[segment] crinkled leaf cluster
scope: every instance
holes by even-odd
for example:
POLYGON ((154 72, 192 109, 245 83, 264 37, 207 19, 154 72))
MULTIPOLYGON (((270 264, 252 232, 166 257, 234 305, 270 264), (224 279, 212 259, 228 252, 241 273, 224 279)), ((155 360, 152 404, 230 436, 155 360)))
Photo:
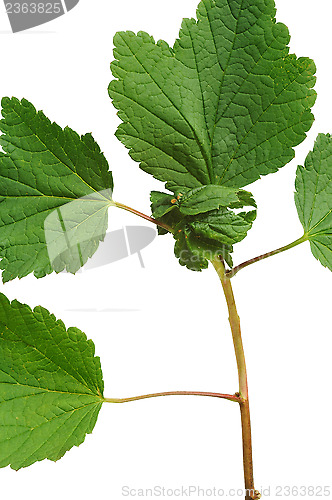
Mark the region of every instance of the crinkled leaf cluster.
MULTIPOLYGON (((256 211, 235 213, 231 208, 242 208, 246 206, 256 206, 251 193, 221 186, 208 185, 178 194, 176 198, 172 195, 156 192, 151 192, 151 208, 153 216, 171 227, 175 240, 175 254, 181 265, 195 271, 200 271, 208 267, 208 261, 220 254, 230 266, 232 266, 231 254, 233 250, 233 245, 246 237, 247 233, 256 217, 256 211)), ((158 233, 164 234, 168 232, 161 228, 158 233)))

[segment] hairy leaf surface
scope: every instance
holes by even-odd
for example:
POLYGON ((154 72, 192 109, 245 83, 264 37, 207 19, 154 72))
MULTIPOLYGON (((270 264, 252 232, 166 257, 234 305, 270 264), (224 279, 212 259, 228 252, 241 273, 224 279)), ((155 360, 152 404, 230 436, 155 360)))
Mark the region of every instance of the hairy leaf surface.
POLYGON ((2 103, 2 113, 4 118, 0 122, 0 130, 4 133, 0 138, 0 143, 5 153, 0 153, 0 255, 2 259, 0 266, 3 271, 3 281, 25 276, 33 272, 36 277, 42 277, 54 271, 59 272, 65 269, 70 272, 76 272, 98 248, 99 243, 104 237, 107 226, 107 209, 112 203, 111 197, 113 186, 112 176, 104 156, 90 134, 81 137, 67 126, 63 131, 56 123, 51 123, 41 111, 37 112, 31 103, 25 100, 3 98, 2 103))
POLYGON ((250 184, 264 175, 277 171, 294 157, 293 147, 304 140, 313 120, 310 110, 317 94, 313 91, 315 67, 311 60, 290 55, 288 45, 290 37, 286 26, 275 21, 275 0, 201 0, 197 10, 197 19, 184 19, 178 39, 172 48, 163 40, 156 42, 146 33, 120 32, 115 35, 114 61, 111 66, 114 79, 110 84, 109 92, 122 123, 117 130, 117 136, 129 150, 133 159, 139 162, 141 168, 159 180, 168 182, 166 187, 172 191, 195 188, 206 184, 223 185, 237 188, 250 184))
POLYGON ((94 344, 77 328, 66 329, 63 323, 41 307, 37 307, 33 310, 15 300, 11 304, 4 295, 0 295, 0 468, 9 465, 16 470, 46 458, 55 461, 61 458, 69 449, 82 443, 87 433, 91 433, 95 425, 99 411, 103 402, 103 381, 99 357, 94 356, 94 344))
POLYGON ((295 200, 300 220, 304 228, 305 234, 304 238, 309 240, 313 255, 326 267, 332 270, 332 137, 328 134, 319 134, 314 147, 313 151, 308 154, 304 166, 299 166, 297 170, 295 200))

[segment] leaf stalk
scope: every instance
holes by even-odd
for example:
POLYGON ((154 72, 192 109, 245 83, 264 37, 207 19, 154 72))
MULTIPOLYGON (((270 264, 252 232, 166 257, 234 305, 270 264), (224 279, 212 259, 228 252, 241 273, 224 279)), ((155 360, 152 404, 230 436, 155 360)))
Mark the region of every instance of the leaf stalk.
POLYGON ((173 233, 173 229, 168 225, 145 214, 139 211, 121 203, 113 201, 113 206, 122 209, 142 218, 156 225, 161 227, 171 233, 173 233))
POLYGON ((237 274, 241 270, 250 265, 265 259, 283 252, 293 248, 309 239, 306 233, 302 237, 289 244, 275 250, 266 253, 259 256, 246 261, 230 270, 225 273, 227 278, 231 278, 237 274))
POLYGON ((104 402, 113 403, 124 403, 136 401, 146 399, 158 397, 169 396, 194 396, 213 397, 227 400, 240 403, 242 399, 237 395, 222 394, 218 393, 206 392, 181 391, 172 391, 170 392, 164 392, 149 394, 138 396, 126 398, 104 398, 104 402))

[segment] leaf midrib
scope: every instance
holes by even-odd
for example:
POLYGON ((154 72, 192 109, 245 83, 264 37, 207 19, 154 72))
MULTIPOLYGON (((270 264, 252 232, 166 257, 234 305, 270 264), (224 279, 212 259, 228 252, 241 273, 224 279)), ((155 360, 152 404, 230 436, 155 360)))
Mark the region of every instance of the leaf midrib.
MULTIPOLYGON (((18 452, 26 443, 29 439, 33 431, 45 425, 49 425, 49 423, 56 419, 66 417, 63 423, 61 423, 60 427, 56 428, 46 440, 50 440, 54 435, 54 434, 58 433, 62 426, 66 424, 66 423, 71 417, 70 412, 72 415, 75 411, 79 411, 83 409, 93 405, 97 405, 97 403, 89 403, 78 408, 67 411, 66 409, 63 414, 53 417, 45 422, 43 422, 31 429, 31 428, 26 427, 26 431, 23 432, 1 442, 11 441, 10 440, 18 437, 28 432, 29 434, 23 443, 20 444, 20 446, 4 458, 1 458, 1 461, 7 461, 12 456, 18 452)), ((46 439, 42 444, 25 458, 20 467, 24 467, 24 463, 35 454, 39 451, 41 447, 45 445, 46 439)), ((75 428, 77 430, 79 423, 75 428)), ((90 410, 87 414, 92 410, 90 410)), ((81 420, 82 422, 83 416, 81 420)))
MULTIPOLYGON (((60 142, 58 140, 57 143, 63 152, 65 156, 69 161, 69 163, 73 165, 74 171, 68 164, 63 162, 55 153, 54 151, 50 150, 48 146, 45 143, 37 134, 20 114, 16 110, 13 106, 11 109, 21 121, 31 132, 31 136, 35 136, 41 143, 45 147, 47 151, 51 153, 55 159, 57 159, 59 163, 65 166, 85 184, 90 189, 96 193, 99 193, 91 186, 79 175, 75 169, 75 166, 60 142)), ((25 150, 21 146, 17 147, 16 145, 12 144, 10 140, 6 139, 7 133, 4 137, 4 139, 18 149, 25 150)), ((40 114, 42 121, 45 116, 42 112, 42 114, 35 112, 34 117, 36 117, 40 114)), ((65 129, 61 129, 61 130, 65 137, 65 129)), ((11 157, 11 154, 5 155, 11 157)), ((50 123, 51 128, 53 123, 50 123)), ((31 153, 31 151, 27 151, 31 153)))
MULTIPOLYGON (((10 385, 20 387, 27 387, 31 389, 36 389, 40 391, 33 394, 27 394, 24 396, 16 396, 12 398, 0 401, 0 407, 3 403, 7 403, 9 401, 13 401, 17 399, 21 399, 44 395, 48 393, 53 394, 66 394, 70 396, 83 396, 91 398, 93 397, 104 401, 103 396, 91 393, 92 394, 87 394, 84 392, 60 391, 56 389, 48 389, 47 387, 43 387, 29 384, 23 384, 19 382, 14 383, 14 382, 0 382, 0 386, 5 385, 10 385)), ((15 380, 12 374, 6 372, 0 368, 0 372, 10 376, 15 380)))
POLYGON ((323 234, 327 231, 325 230, 320 231, 317 233, 311 234, 314 229, 318 226, 332 213, 332 209, 330 209, 325 216, 320 219, 314 226, 307 231, 307 234, 311 236, 314 236, 318 234, 323 234))
MULTIPOLYGON (((185 121, 192 132, 194 137, 194 139, 200 150, 203 158, 205 162, 207 169, 207 173, 210 179, 210 183, 213 183, 209 166, 209 157, 199 139, 195 130, 189 121, 182 112, 175 104, 172 100, 164 91, 145 67, 143 63, 138 58, 124 38, 123 39, 124 43, 125 43, 132 55, 141 66, 146 73, 151 79, 156 86, 158 87, 161 92, 167 99, 170 103, 177 111, 184 121, 185 121)), ((174 55, 173 57, 176 61, 180 62, 174 55)), ((201 183, 201 182, 195 174, 196 179, 201 183)), ((193 174, 190 172, 191 176, 193 174)))
MULTIPOLYGON (((191 42, 193 49, 195 63, 198 81, 199 86, 201 95, 201 99, 203 111, 204 120, 207 134, 209 138, 209 131, 207 121, 206 110, 205 105, 205 101, 203 97, 202 83, 201 82, 200 73, 198 70, 197 60, 192 37, 191 31, 189 28, 189 34, 191 42)), ((211 184, 214 182, 214 173, 213 168, 211 151, 211 147, 210 146, 210 151, 205 160, 211 184)), ((198 136, 197 139, 198 141, 198 136)), ((202 148, 203 150, 203 145, 202 148)))
MULTIPOLYGON (((81 392, 63 391, 58 390, 54 389, 49 389, 45 387, 40 386, 36 386, 29 384, 23 384, 19 382, 14 383, 8 382, 0 382, 0 386, 4 385, 8 385, 26 388, 36 389, 41 392, 28 394, 20 396, 16 396, 6 400, 0 401, 0 405, 14 400, 28 398, 36 396, 44 395, 48 393, 53 394, 60 394, 72 396, 77 396, 92 397, 96 398, 102 402, 105 400, 101 395, 93 394, 94 393, 89 394, 81 392)), ((5 373, 3 374, 8 375, 14 379, 13 375, 6 372, 0 368, 0 372, 5 373)))
MULTIPOLYGON (((51 362, 52 364, 56 366, 69 377, 73 379, 77 383, 81 384, 84 388, 85 386, 91 394, 95 395, 91 389, 89 388, 84 379, 74 367, 72 367, 75 372, 78 373, 79 377, 82 377, 82 381, 73 375, 67 372, 63 367, 59 365, 53 360, 35 346, 30 344, 24 339, 18 336, 16 332, 3 323, 0 322, 0 325, 13 334, 18 340, 8 339, 4 339, 0 336, 0 341, 18 343, 22 343, 31 348, 40 354, 44 358, 51 362)), ((43 322, 46 332, 50 333, 47 328, 45 322, 43 322)), ((99 388, 95 387, 96 390, 99 390, 99 388)), ((58 343, 56 345, 59 350, 58 343)), ((24 322, 23 314, 22 319, 24 322)), ((64 359, 68 362, 67 358, 64 359)))
MULTIPOLYGON (((273 106, 275 102, 280 96, 283 92, 287 91, 290 86, 295 82, 302 73, 299 72, 293 80, 276 95, 267 108, 265 108, 261 114, 257 118, 251 126, 239 144, 229 161, 218 183, 221 184, 224 177, 226 173, 229 169, 233 161, 239 159, 249 152, 248 151, 244 154, 237 157, 236 156, 240 148, 250 133, 256 126, 259 122, 263 115, 273 106)), ((294 127, 291 125, 286 128, 294 127)), ((238 174, 231 177, 237 177, 238 174)), ((252 150, 256 149, 256 145, 252 150)), ((241 174, 243 173, 241 170, 241 174)))
MULTIPOLYGON (((0 227, 6 227, 16 223, 24 221, 32 217, 38 216, 43 213, 50 211, 52 212, 57 210, 66 205, 66 202, 55 207, 49 208, 51 207, 41 210, 40 210, 33 214, 28 215, 20 219, 17 219, 9 223, 3 224, 5 223, 1 223, 0 227)), ((105 204, 102 208, 95 212, 96 213, 101 210, 105 208, 106 205, 106 203, 102 200, 92 200, 94 201, 98 201, 104 204, 105 204)), ((109 205, 109 201, 110 200, 104 199, 108 201, 108 207, 112 205, 109 205)), ((84 220, 84 221, 79 224, 85 223, 87 219, 84 220)), ((72 201, 76 201, 75 199, 72 201)), ((22 197, 17 197, 20 198, 22 197)), ((1 217, 0 220, 1 222, 1 217)))
MULTIPOLYGON (((213 131, 211 136, 210 149, 212 154, 212 147, 217 125, 224 114, 226 110, 225 110, 219 120, 217 120, 218 112, 222 94, 223 86, 228 66, 232 56, 236 40, 238 33, 237 34, 238 25, 240 17, 240 13, 242 13, 243 0, 241 0, 241 3, 239 11, 239 15, 237 19, 235 28, 233 41, 231 49, 230 48, 228 59, 225 65, 225 69, 223 69, 219 61, 218 52, 215 40, 214 32, 213 32, 209 15, 209 9, 206 9, 207 17, 210 30, 215 48, 217 60, 220 67, 223 73, 219 88, 218 101, 215 114, 213 131)), ((227 110, 230 103, 226 108, 227 110)), ((237 90, 236 94, 239 92, 237 90)))

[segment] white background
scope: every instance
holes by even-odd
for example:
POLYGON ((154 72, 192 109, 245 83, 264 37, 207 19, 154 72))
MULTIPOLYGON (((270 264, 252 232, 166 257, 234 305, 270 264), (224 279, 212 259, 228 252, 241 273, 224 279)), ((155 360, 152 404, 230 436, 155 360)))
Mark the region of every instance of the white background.
MULTIPOLYGON (((33 306, 41 304, 70 326, 78 326, 94 341, 104 372, 106 397, 123 397, 159 391, 182 390, 233 392, 237 391, 237 376, 225 304, 217 277, 212 269, 196 274, 180 267, 173 255, 173 240, 168 236, 157 239, 142 252, 146 267, 142 270, 136 255, 103 268, 74 276, 54 275, 38 280, 31 276, 0 286, 2 293, 33 306)), ((332 275, 312 257, 308 243, 244 270, 233 280, 242 326, 248 366, 252 414, 256 487, 271 488, 271 498, 277 498, 275 486, 331 486, 331 293, 332 275)), ((188 397, 172 397, 103 407, 94 431, 80 448, 74 448, 58 463, 44 461, 17 473, 8 468, 0 471, 1 499, 47 500, 78 498, 121 499, 121 487, 148 488, 158 485, 175 488, 181 485, 198 485, 204 488, 242 488, 242 465, 239 409, 234 403, 215 399, 188 397)), ((0 96, 25 97, 62 126, 69 125, 80 133, 91 131, 108 158, 115 180, 114 198, 149 214, 149 193, 152 188, 161 189, 162 185, 140 170, 114 136, 118 120, 107 93, 112 55, 112 37, 117 30, 142 30, 173 43, 183 17, 194 16, 197 0, 149 0, 93 1, 81 0, 78 6, 66 15, 48 24, 21 34, 12 34, 1 2, 0 11, 1 74, 0 96)), ((313 145, 317 132, 332 132, 331 71, 331 30, 332 4, 330 0, 277 0, 278 18, 288 26, 292 35, 291 52, 314 59, 318 68, 318 99, 314 109, 316 120, 305 142, 296 149, 296 159, 279 172, 249 186, 258 203, 258 217, 247 239, 236 247, 234 259, 237 263, 293 241, 302 234, 293 200, 295 171, 313 145)), ((110 230, 142 222, 131 215, 115 209, 110 213, 110 230)))

